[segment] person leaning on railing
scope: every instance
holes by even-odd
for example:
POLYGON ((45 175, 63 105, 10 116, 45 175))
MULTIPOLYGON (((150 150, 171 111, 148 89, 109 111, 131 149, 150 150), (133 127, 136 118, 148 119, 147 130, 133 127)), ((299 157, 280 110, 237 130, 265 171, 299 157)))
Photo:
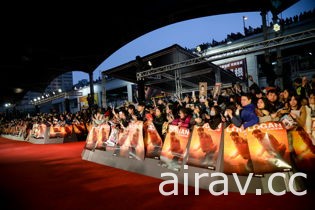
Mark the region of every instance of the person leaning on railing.
POLYGON ((242 108, 239 108, 240 112, 239 117, 233 116, 231 120, 234 125, 243 129, 245 129, 258 123, 259 121, 259 120, 255 112, 255 104, 254 106, 251 102, 251 98, 250 94, 245 93, 247 94, 242 94, 241 98, 241 102, 242 108))

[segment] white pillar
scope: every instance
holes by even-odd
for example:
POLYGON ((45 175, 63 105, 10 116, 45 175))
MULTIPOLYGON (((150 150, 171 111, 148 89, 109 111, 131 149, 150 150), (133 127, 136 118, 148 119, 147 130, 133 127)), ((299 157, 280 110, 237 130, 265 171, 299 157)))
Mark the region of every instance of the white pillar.
POLYGON ((102 79, 101 88, 102 86, 101 90, 102 89, 101 101, 101 105, 104 109, 107 105, 106 100, 106 75, 102 73, 102 79))
POLYGON ((132 102, 132 97, 133 99, 132 94, 132 84, 128 83, 127 86, 128 101, 131 102, 132 102))

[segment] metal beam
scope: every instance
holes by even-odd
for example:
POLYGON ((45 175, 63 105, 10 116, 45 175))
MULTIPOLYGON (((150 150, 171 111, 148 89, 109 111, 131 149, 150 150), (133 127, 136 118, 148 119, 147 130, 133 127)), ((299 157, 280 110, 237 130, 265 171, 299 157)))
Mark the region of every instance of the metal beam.
POLYGON ((151 81, 146 82, 145 85, 153 85, 167 82, 174 81, 174 79, 164 79, 166 78, 162 79, 151 81))
POLYGON ((180 69, 176 69, 175 72, 175 81, 176 91, 176 95, 178 98, 182 98, 182 84, 181 73, 180 69))
MULTIPOLYGON (((199 89, 194 88, 188 89, 186 88, 181 90, 183 91, 181 92, 185 93, 195 91, 199 89)), ((221 88, 227 88, 232 87, 232 83, 222 83, 221 86, 222 84, 221 88)), ((214 86, 208 86, 207 89, 208 91, 212 91, 212 90, 214 86)))
POLYGON ((189 78, 202 75, 206 74, 211 73, 213 69, 207 68, 208 69, 204 69, 196 71, 183 74, 182 75, 182 79, 185 78, 189 78))
MULTIPOLYGON (((181 76, 182 79, 189 78, 202 75, 211 73, 212 71, 212 69, 208 68, 206 69, 204 69, 196 71, 183 74, 181 76)), ((174 81, 175 77, 169 74, 165 73, 160 75, 163 76, 163 74, 164 74, 166 79, 162 79, 151 81, 146 82, 145 84, 147 85, 151 85, 163 83, 167 82, 174 81)), ((197 85, 188 81, 184 81, 183 84, 188 83, 185 85, 188 85, 194 87, 197 85), (191 85, 194 84, 194 86, 191 85)))
POLYGON ((167 65, 140 72, 137 73, 137 80, 153 75, 163 73, 170 71, 173 71, 180 68, 191 66, 203 63, 211 62, 228 58, 251 53, 264 50, 297 42, 305 41, 306 40, 315 38, 315 28, 301 32, 291 34, 259 42, 233 48, 219 52, 214 53, 210 53, 206 55, 199 57, 167 65))
MULTIPOLYGON (((190 82, 186 80, 182 79, 182 76, 181 79, 181 83, 192 87, 199 87, 197 84, 190 82)), ((175 80, 175 76, 165 73, 160 74, 164 77, 174 81, 175 80)), ((165 81, 161 80, 161 83, 165 81)))
POLYGON ((57 99, 62 98, 69 98, 71 96, 81 96, 83 95, 82 92, 74 91, 70 91, 72 92, 66 92, 58 93, 55 95, 54 95, 47 97, 44 98, 36 101, 32 101, 32 104, 37 105, 38 105, 50 102, 57 99))

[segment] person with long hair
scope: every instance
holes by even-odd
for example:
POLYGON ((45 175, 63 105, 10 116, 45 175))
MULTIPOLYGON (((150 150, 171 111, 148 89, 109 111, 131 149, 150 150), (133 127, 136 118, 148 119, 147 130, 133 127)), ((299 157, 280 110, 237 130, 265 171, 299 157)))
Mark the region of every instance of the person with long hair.
POLYGON ((208 115, 206 115, 206 122, 208 122, 211 129, 215 130, 215 128, 216 130, 222 121, 221 110, 222 109, 218 106, 213 106, 210 108, 210 112, 208 117, 208 115), (209 117, 209 119, 207 118, 209 117))
POLYGON ((262 123, 270 121, 277 121, 280 119, 277 117, 273 117, 273 115, 271 115, 270 110, 268 107, 268 104, 267 99, 263 98, 259 98, 257 101, 257 103, 255 111, 256 114, 259 119, 259 122, 262 123))
POLYGON ((202 109, 200 105, 198 104, 199 105, 194 105, 193 110, 193 112, 190 122, 191 125, 195 125, 202 126, 204 124, 205 120, 205 115, 202 111, 202 109))
POLYGON ((302 127, 304 128, 306 123, 306 110, 305 106, 302 106, 301 103, 300 97, 296 95, 292 95, 289 102, 290 108, 290 115, 294 120, 297 124, 297 126, 302 127))
POLYGON ((164 140, 164 136, 162 130, 163 132, 163 124, 168 121, 167 120, 164 112, 163 111, 163 107, 161 106, 156 106, 155 109, 153 121, 153 123, 158 133, 162 139, 163 140, 164 140))
POLYGON ((192 116, 188 115, 188 112, 186 108, 181 108, 179 111, 179 118, 176 118, 176 119, 172 121, 172 125, 176 125, 180 127, 188 128, 190 127, 190 123, 191 117, 192 116))

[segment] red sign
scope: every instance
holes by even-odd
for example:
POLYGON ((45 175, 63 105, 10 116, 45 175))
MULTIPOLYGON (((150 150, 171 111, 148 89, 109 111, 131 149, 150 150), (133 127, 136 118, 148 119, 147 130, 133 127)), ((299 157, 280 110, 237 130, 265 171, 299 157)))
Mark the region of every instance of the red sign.
POLYGON ((247 78, 247 70, 246 59, 241 59, 243 60, 238 60, 227 63, 222 64, 218 65, 223 69, 232 71, 237 77, 243 80, 246 80, 247 78))

